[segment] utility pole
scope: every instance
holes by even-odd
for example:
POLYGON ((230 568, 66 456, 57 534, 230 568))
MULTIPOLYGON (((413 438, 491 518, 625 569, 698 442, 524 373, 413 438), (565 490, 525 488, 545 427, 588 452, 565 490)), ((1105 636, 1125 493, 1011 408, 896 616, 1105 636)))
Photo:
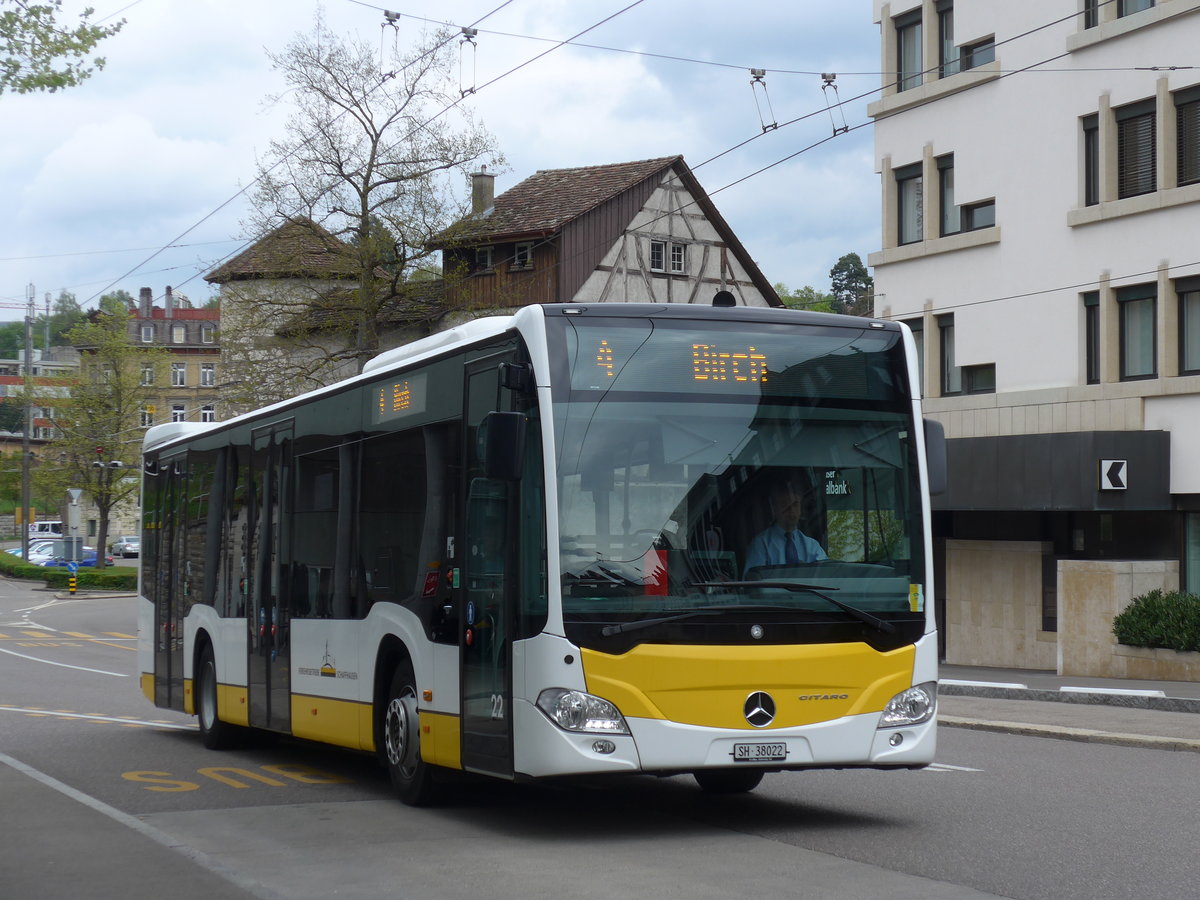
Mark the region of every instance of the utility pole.
POLYGON ((22 439, 22 532, 21 537, 22 559, 28 560, 31 495, 31 435, 33 419, 32 410, 32 331, 36 294, 35 287, 31 282, 27 287, 27 304, 24 333, 24 370, 25 420, 22 439))

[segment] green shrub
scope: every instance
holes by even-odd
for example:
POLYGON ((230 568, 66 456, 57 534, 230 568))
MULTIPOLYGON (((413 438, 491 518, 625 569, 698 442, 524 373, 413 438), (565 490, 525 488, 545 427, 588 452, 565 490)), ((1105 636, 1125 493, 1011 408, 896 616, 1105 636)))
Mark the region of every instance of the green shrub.
POLYGON ((1129 606, 1114 618, 1113 632, 1119 643, 1132 646, 1171 649, 1181 651, 1200 651, 1200 596, 1177 591, 1165 593, 1159 589, 1133 599, 1129 606))
MULTIPOLYGON (((17 556, 0 552, 0 574, 17 579, 43 581, 51 588, 64 589, 68 587, 69 571, 64 567, 45 567, 29 564, 17 556)), ((137 586, 137 567, 107 567, 99 571, 91 567, 80 567, 77 578, 77 588, 88 588, 100 590, 133 591, 137 586)))

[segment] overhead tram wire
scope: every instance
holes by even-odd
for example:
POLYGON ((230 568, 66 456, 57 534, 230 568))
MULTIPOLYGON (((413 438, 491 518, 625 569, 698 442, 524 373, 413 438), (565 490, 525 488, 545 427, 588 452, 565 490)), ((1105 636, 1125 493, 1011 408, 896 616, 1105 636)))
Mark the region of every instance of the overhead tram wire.
MULTIPOLYGON (((767 132, 762 132, 752 136, 703 161, 692 168, 697 169, 745 146, 755 140, 762 138, 768 133, 774 133, 780 129, 820 114, 834 108, 843 107, 848 104, 872 95, 877 94, 889 86, 885 85, 848 98, 830 106, 804 114, 793 119, 779 124, 777 128, 767 132)), ((530 64, 559 48, 569 44, 573 46, 589 46, 573 43, 575 39, 631 9, 640 4, 644 0, 637 0, 617 12, 571 37, 557 42, 554 47, 526 61, 484 84, 479 89, 486 87, 530 64)), ((995 46, 1000 46, 1030 35, 1062 22, 1077 18, 1084 13, 1081 11, 1064 16, 998 42, 995 46)), ((221 209, 243 194, 259 180, 261 176, 256 176, 253 180, 192 226, 179 235, 172 243, 176 242, 189 233, 221 209)), ((710 194, 724 190, 754 175, 765 171, 790 159, 801 153, 827 142, 827 139, 821 141, 765 167, 757 172, 742 178, 715 191, 710 194)), ((1007 77, 1014 74, 1026 73, 1039 68, 1047 62, 1051 62, 1070 54, 1064 53, 1020 69, 1002 72, 999 77, 1007 77)), ((161 249, 145 260, 131 271, 117 278, 101 291, 84 302, 90 302, 117 283, 137 271, 143 265, 163 251, 161 249)), ((478 19, 468 27, 474 27, 510 4, 513 0, 506 0, 502 4, 478 19)), ((222 258, 221 263, 231 258, 243 249, 251 245, 254 242, 249 240, 229 254, 222 258)), ((295 154, 296 150, 276 161, 267 171, 269 172, 295 154)), ((384 9, 358 0, 349 0, 349 2, 379 11, 384 9)), ((439 113, 418 128, 428 124, 459 103, 455 102, 446 107, 439 113)), ((939 67, 933 66, 921 72, 923 76, 937 71, 939 67)), ((844 133, 855 131, 869 123, 862 123, 847 129, 844 133)), ((969 90, 991 82, 989 81, 967 87, 963 90, 969 90)), ((1100 7, 1116 0, 1101 0, 1100 7)), ((743 68, 729 64, 721 64, 726 67, 743 68)), ((881 74, 879 73, 842 73, 846 74, 881 74)), ((446 40, 457 38, 459 34, 454 34, 446 40)), ((190 281, 197 276, 193 275, 182 284, 190 281)), ((404 14, 400 15, 410 18, 420 18, 404 14)), ((430 52, 439 48, 443 45, 439 43, 438 47, 433 48, 430 52)), ((690 61, 702 63, 706 61, 692 60, 690 61)), ((785 70, 769 70, 784 72, 785 70)), ((813 73, 799 73, 795 74, 813 74, 813 73)), ((600 49, 614 49, 612 48, 596 48, 600 49)), ((1135 67, 1141 69, 1147 67, 1135 67)), ((936 102, 932 100, 925 102, 936 102)))
MULTIPOLYGON (((223 202, 177 236, 167 245, 157 250, 143 261, 111 282, 105 287, 87 299, 82 305, 89 303, 101 296, 115 285, 139 271, 142 267, 184 237, 245 193, 262 179, 262 174, 256 176, 223 202)), ((285 154, 268 167, 265 174, 270 172, 290 159, 300 151, 301 144, 285 154)), ((454 38, 451 36, 407 64, 404 68, 415 64, 448 43, 454 38)), ((479 19, 474 24, 482 21, 511 4, 514 0, 506 0, 479 19)), ((231 258, 243 249, 251 245, 254 241, 246 241, 238 248, 223 258, 222 262, 231 258)), ((349 110, 345 110, 334 118, 335 122, 350 111, 349 110)), ((193 275, 182 283, 189 283, 197 275, 193 275)))
MULTIPOLYGON (((486 82, 470 93, 476 93, 540 59, 574 39, 570 38, 560 42, 555 46, 529 59, 486 82)), ((397 143, 404 140, 413 133, 426 127, 450 110, 458 106, 468 94, 463 94, 459 99, 452 102, 426 121, 413 127, 405 137, 399 139, 397 143)), ((646 1, 644 0, 635 0, 630 4, 577 33, 576 37, 589 32, 646 1)), ((257 177, 181 235, 175 239, 177 241, 222 208, 244 193, 262 177, 257 177)), ((254 242, 247 241, 221 259, 219 264, 231 258, 254 242)), ((506 0, 501 4, 476 22, 482 21, 510 4, 514 0, 506 0)), ((272 165, 267 171, 270 171, 296 154, 298 147, 272 165)), ((459 34, 453 34, 428 52, 433 52, 453 40, 458 38, 459 34)), ((132 274, 135 269, 119 278, 103 290, 107 291, 114 284, 132 274)), ((182 287, 195 278, 200 273, 195 273, 178 286, 182 287)), ((141 264, 142 266, 163 250, 159 250, 141 264)), ((99 295, 94 295, 85 302, 89 302, 99 295)), ((424 58, 428 53, 418 58, 424 58)), ((343 112, 337 118, 347 113, 343 112)))

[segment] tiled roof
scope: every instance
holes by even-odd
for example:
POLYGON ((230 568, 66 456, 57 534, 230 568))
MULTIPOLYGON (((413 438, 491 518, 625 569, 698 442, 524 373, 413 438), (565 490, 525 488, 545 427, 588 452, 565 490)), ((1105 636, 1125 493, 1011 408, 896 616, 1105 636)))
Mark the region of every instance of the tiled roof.
MULTIPOLYGON (((376 317, 376 324, 380 329, 409 327, 434 321, 444 313, 444 284, 442 278, 408 282, 399 285, 398 292, 384 301, 376 317)), ((308 305, 305 311, 282 324, 276 333, 283 335, 324 331, 343 331, 357 323, 358 303, 354 289, 330 291, 308 305)))
POLYGON ((257 241, 244 251, 204 276, 210 284, 260 278, 316 277, 321 278, 357 278, 359 273, 358 265, 353 249, 318 224, 306 218, 296 218, 287 222, 257 241))
MULTIPOLYGON (((622 163, 566 169, 540 170, 497 197, 491 210, 466 219, 457 226, 463 233, 453 237, 476 243, 480 240, 553 233, 574 219, 681 160, 680 155, 622 163)), ((449 235, 444 232, 435 243, 444 243, 449 235)))

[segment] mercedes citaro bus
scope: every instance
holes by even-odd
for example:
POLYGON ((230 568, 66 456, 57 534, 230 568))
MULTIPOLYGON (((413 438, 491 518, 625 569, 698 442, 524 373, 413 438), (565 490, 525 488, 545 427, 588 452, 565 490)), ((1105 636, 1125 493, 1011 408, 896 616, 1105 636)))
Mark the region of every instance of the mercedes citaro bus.
POLYGON ((405 802, 426 803, 455 770, 517 780, 613 773, 692 774, 705 791, 753 790, 765 772, 833 767, 920 768, 934 759, 937 668, 928 497, 944 478, 944 438, 921 417, 913 337, 900 323, 775 309, 607 303, 540 305, 470 322, 379 355, 356 377, 224 422, 160 424, 145 434, 139 648, 142 690, 158 705, 197 715, 204 744, 216 748, 254 728, 376 753, 405 802), (779 524, 775 493, 785 488, 795 500, 807 554, 764 555, 749 548, 779 524))

